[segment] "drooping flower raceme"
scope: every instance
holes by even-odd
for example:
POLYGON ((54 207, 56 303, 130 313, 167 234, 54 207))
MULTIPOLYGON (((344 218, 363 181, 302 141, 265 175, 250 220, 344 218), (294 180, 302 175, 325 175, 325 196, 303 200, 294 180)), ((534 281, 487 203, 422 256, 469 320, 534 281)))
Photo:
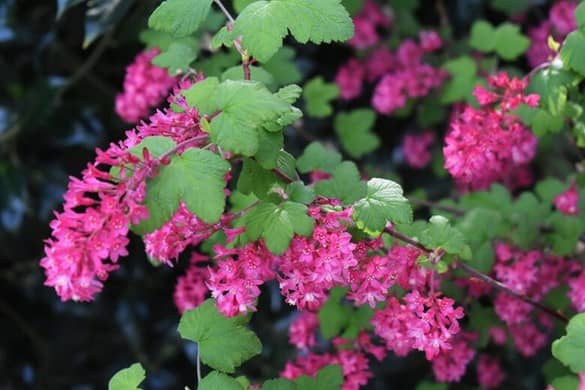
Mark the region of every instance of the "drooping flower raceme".
POLYGON ((176 78, 169 75, 166 69, 156 66, 151 63, 152 59, 161 51, 157 48, 152 48, 137 55, 133 62, 127 68, 123 88, 123 92, 116 96, 116 111, 123 120, 129 123, 135 123, 142 119, 148 117, 150 110, 162 103, 169 93, 171 89, 177 82, 176 78))
POLYGON ((528 183, 519 180, 519 175, 523 174, 536 154, 537 139, 521 122, 518 116, 512 113, 522 103, 532 107, 538 105, 539 95, 525 95, 524 91, 528 81, 509 77, 505 72, 488 78, 489 85, 497 91, 494 92, 477 86, 474 93, 480 106, 479 110, 471 106, 466 106, 461 114, 456 116, 451 122, 443 150, 445 158, 445 167, 462 190, 475 190, 486 189, 494 182, 501 182, 512 188, 528 183))
POLYGON ((434 141, 435 137, 434 133, 431 131, 427 131, 419 134, 406 134, 403 141, 403 151, 406 162, 411 168, 420 169, 425 167, 431 160, 432 156, 429 150, 430 147, 434 141))
POLYGON ((72 177, 64 197, 65 202, 62 210, 51 223, 52 237, 46 241, 45 256, 41 261, 47 277, 45 284, 55 288, 62 300, 90 301, 101 290, 103 281, 107 279, 110 272, 118 268, 117 262, 120 257, 127 255, 126 247, 129 241, 127 235, 131 223, 135 224, 148 217, 147 209, 142 205, 145 199, 146 179, 156 174, 161 162, 149 154, 147 149, 142 150, 142 159, 131 153, 130 149, 138 145, 144 137, 155 135, 165 135, 177 142, 187 139, 194 141, 176 151, 180 153, 189 147, 197 147, 205 144, 207 136, 200 128, 197 109, 185 108, 184 112, 178 113, 168 110, 156 112, 148 123, 143 123, 134 130, 126 132, 126 139, 116 144, 112 144, 104 151, 98 149, 96 160, 83 171, 81 179, 72 177), (110 170, 113 166, 119 171, 115 177, 110 170))

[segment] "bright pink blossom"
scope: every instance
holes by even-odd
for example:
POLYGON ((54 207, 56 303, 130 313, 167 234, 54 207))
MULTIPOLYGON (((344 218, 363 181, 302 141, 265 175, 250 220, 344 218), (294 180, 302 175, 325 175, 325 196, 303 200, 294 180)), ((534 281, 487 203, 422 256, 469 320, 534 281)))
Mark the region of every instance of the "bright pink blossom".
POLYGON ((570 279, 568 283, 569 285, 569 290, 568 295, 573 305, 577 310, 579 312, 585 312, 585 270, 583 270, 578 276, 570 279))
POLYGON ((176 78, 169 75, 166 69, 155 66, 151 62, 154 57, 160 53, 159 48, 153 48, 139 54, 127 68, 124 83, 124 91, 116 96, 116 111, 121 118, 130 123, 135 123, 149 115, 149 111, 160 104, 169 93, 171 89, 176 83, 176 78))
POLYGON ((315 345, 315 333, 319 326, 319 321, 316 314, 309 312, 302 312, 294 320, 289 329, 289 340, 292 345, 299 349, 305 349, 314 345, 315 345))
POLYGON ((409 134, 405 135, 402 146, 405 159, 408 165, 413 168, 418 169, 424 168, 431 160, 432 156, 429 149, 434 141, 435 137, 434 133, 430 131, 428 131, 418 134, 409 134))
POLYGON ((198 307, 206 298, 209 294, 209 290, 206 285, 205 282, 209 276, 209 273, 207 268, 199 266, 198 264, 207 260, 207 257, 194 252, 191 258, 191 264, 187 269, 184 275, 178 278, 174 293, 174 301, 176 306, 181 314, 186 311, 198 307))
POLYGON ((380 37, 377 30, 381 28, 386 28, 390 26, 391 20, 379 7, 374 0, 368 0, 360 12, 353 18, 355 29, 355 34, 348 42, 349 45, 357 49, 364 49, 373 46, 379 41, 380 37))
POLYGON ((485 389, 498 389, 506 377, 501 365, 499 358, 485 354, 480 354, 477 365, 477 376, 479 385, 485 389))
POLYGON ((559 212, 565 215, 578 215, 580 210, 579 209, 579 202, 580 198, 578 190, 576 185, 572 185, 564 192, 554 197, 554 202, 555 206, 559 212))
POLYGON ((574 13, 577 2, 573 1, 562 0, 554 3, 550 10, 549 18, 537 26, 528 30, 528 35, 532 43, 526 54, 529 63, 533 68, 551 59, 555 53, 548 47, 548 37, 551 36, 558 42, 562 42, 569 33, 577 28, 574 17, 574 13))
POLYGON ((428 52, 432 52, 441 49, 443 45, 443 42, 440 36, 436 31, 432 30, 424 30, 419 33, 420 44, 423 51, 428 52))
POLYGON ((386 342, 387 348, 399 356, 403 356, 414 349, 424 351, 427 359, 432 360, 443 351, 449 351, 452 347, 452 339, 460 330, 458 320, 464 316, 463 309, 459 307, 455 308, 453 299, 447 298, 440 298, 439 295, 428 297, 421 296, 419 292, 415 290, 404 297, 404 304, 400 303, 395 297, 389 297, 386 308, 376 312, 371 322, 374 327, 374 332, 386 342))
POLYGON ((340 350, 335 353, 328 353, 322 354, 310 353, 303 357, 297 357, 294 362, 288 362, 280 375, 281 377, 293 380, 302 375, 306 375, 315 377, 320 369, 328 365, 337 364, 342 367, 344 382, 342 386, 342 390, 357 390, 364 386, 373 375, 369 370, 367 357, 361 352, 349 349, 351 350, 340 350))
POLYGON ((256 299, 260 294, 260 286, 267 281, 275 278, 275 269, 278 259, 266 247, 264 243, 261 241, 257 243, 250 243, 245 246, 231 249, 222 247, 218 245, 213 248, 216 254, 217 266, 209 268, 209 275, 207 286, 216 300, 216 304, 220 312, 227 316, 233 316, 251 311, 256 311, 256 299))
POLYGON ((442 350, 432 361, 432 366, 433 372, 438 381, 443 382, 457 382, 462 378, 466 371, 468 365, 475 355, 475 352, 470 345, 470 341, 474 339, 473 335, 467 334, 462 334, 453 341, 450 350, 442 350))
POLYGON ((494 182, 502 182, 512 188, 518 187, 518 171, 524 169, 533 159, 536 153, 537 139, 512 112, 522 103, 534 106, 538 104, 538 97, 534 95, 524 95, 527 81, 509 77, 504 72, 487 79, 490 85, 496 92, 488 91, 482 88, 476 88, 475 93, 481 106, 479 109, 469 106, 451 121, 450 130, 446 136, 443 151, 445 158, 445 167, 454 178, 462 190, 472 190, 487 189, 494 182))
POLYGON ((345 100, 350 100, 359 96, 362 91, 362 86, 365 75, 363 67, 357 59, 350 59, 349 61, 340 67, 335 77, 335 81, 339 88, 341 98, 345 100))

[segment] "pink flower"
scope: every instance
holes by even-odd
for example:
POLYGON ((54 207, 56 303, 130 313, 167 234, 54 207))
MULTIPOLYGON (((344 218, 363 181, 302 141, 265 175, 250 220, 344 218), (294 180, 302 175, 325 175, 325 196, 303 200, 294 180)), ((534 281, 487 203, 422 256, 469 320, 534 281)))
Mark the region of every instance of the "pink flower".
POLYGON ((210 276, 207 268, 201 267, 196 264, 206 261, 207 257, 193 252, 191 259, 191 264, 184 275, 178 278, 174 293, 174 301, 176 306, 181 314, 186 311, 196 308, 205 300, 209 293, 209 290, 204 281, 210 276))
POLYGON ((487 189, 494 182, 501 182, 514 189, 522 183, 526 174, 522 171, 532 160, 536 153, 537 139, 512 112, 522 103, 533 105, 538 104, 538 97, 524 94, 526 81, 508 77, 504 72, 488 78, 489 85, 498 92, 491 92, 479 87, 475 92, 482 107, 478 109, 467 106, 462 113, 452 119, 443 150, 445 158, 445 167, 454 178, 462 190, 474 190, 487 189))
POLYGON ((319 326, 318 318, 316 314, 308 312, 304 312, 299 314, 292 323, 289 329, 289 339, 290 343, 300 349, 305 349, 315 345, 315 333, 319 326))
MULTIPOLYGON (((100 291, 110 272, 118 268, 118 258, 127 255, 126 247, 129 241, 127 237, 130 223, 135 224, 148 217, 147 209, 143 205, 146 194, 146 179, 155 175, 161 161, 152 158, 146 148, 143 152, 143 162, 128 151, 139 143, 143 138, 153 135, 165 135, 176 141, 181 139, 196 138, 188 147, 198 147, 206 143, 206 133, 201 132, 197 109, 190 108, 180 114, 170 111, 159 112, 152 116, 150 123, 143 123, 134 130, 126 132, 126 139, 117 144, 112 143, 105 151, 96 149, 97 159, 83 171, 81 179, 71 177, 68 189, 64 196, 63 213, 55 213, 56 218, 51 223, 52 237, 46 241, 45 256, 40 263, 47 277, 45 284, 55 288, 62 300, 90 301, 100 291), (109 167, 118 167, 118 173, 114 178, 109 167)), ((176 151, 181 153, 184 149, 176 151)))
POLYGON ((434 133, 429 130, 419 134, 406 134, 403 141, 403 152, 407 163, 410 167, 418 169, 424 168, 431 160, 432 156, 429 149, 435 138, 434 133))
POLYGON ((496 357, 485 354, 480 354, 477 365, 477 372, 478 382, 483 389, 498 389, 506 376, 502 369, 500 360, 496 357))
POLYGON ((439 295, 428 297, 421 296, 419 292, 415 290, 404 297, 405 304, 401 304, 394 296, 388 299, 386 308, 376 312, 371 322, 374 328, 374 332, 386 342, 387 348, 399 356, 404 356, 413 349, 424 351, 427 359, 432 360, 443 351, 449 351, 452 347, 451 341, 460 329, 458 321, 464 316, 462 307, 454 308, 454 301, 449 298, 440 298, 439 295))
POLYGON ((355 34, 348 42, 349 45, 357 49, 364 49, 373 46, 378 42, 380 38, 377 31, 380 28, 386 28, 390 26, 391 22, 390 18, 384 14, 374 0, 368 0, 359 14, 353 18, 355 29, 355 34))
POLYGON ((568 283, 570 289, 567 295, 569 296, 573 305, 577 310, 579 312, 585 312, 585 270, 584 270, 576 277, 571 278, 568 283))
POLYGON ((551 8, 549 18, 537 26, 528 30, 528 35, 532 43, 526 55, 529 63, 533 68, 551 59, 556 54, 548 47, 548 37, 551 36, 558 42, 562 42, 569 33, 577 28, 574 17, 574 13, 576 6, 576 2, 572 1, 561 0, 556 2, 551 8))
POLYGON ((438 50, 443 47, 443 42, 441 38, 437 32, 433 30, 424 30, 419 33, 419 37, 422 50, 426 52, 432 52, 438 50))
POLYGON ((154 48, 139 54, 127 68, 124 83, 124 92, 116 96, 116 111, 121 118, 130 123, 135 123, 148 116, 150 109, 160 104, 168 94, 171 89, 176 83, 176 78, 170 76, 166 69, 157 67, 151 63, 151 60, 161 52, 158 48, 154 48))
POLYGON ((554 197, 554 202, 555 206, 560 213, 571 216, 578 215, 580 211, 578 206, 580 198, 578 190, 576 185, 572 185, 564 192, 554 197))
POLYGON ((361 94, 363 81, 365 76, 363 66, 355 59, 351 59, 339 69, 335 78, 335 81, 340 90, 340 95, 343 100, 350 100, 356 98, 361 94))
POLYGON ((432 361, 432 367, 434 374, 438 381, 443 382, 457 382, 462 378, 466 371, 468 365, 475 355, 475 351, 471 347, 469 342, 475 338, 469 334, 461 334, 452 344, 451 349, 441 351, 432 361))

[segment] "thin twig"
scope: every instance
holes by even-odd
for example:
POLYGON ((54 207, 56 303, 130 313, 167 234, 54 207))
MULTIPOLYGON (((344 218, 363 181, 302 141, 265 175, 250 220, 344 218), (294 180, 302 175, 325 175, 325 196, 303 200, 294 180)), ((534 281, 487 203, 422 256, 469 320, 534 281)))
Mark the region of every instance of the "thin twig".
POLYGON ((479 271, 471 267, 464 262, 458 261, 456 265, 468 273, 490 285, 501 291, 505 292, 510 295, 529 304, 566 323, 568 322, 568 318, 560 312, 550 308, 538 302, 534 301, 526 295, 515 292, 502 283, 479 271))
POLYGON ((201 371, 200 354, 200 347, 198 343, 197 345, 196 364, 197 385, 196 387, 197 389, 202 379, 201 375, 201 371))
POLYGON ((215 4, 219 7, 222 12, 226 17, 232 24, 235 23, 235 20, 228 10, 225 7, 221 1, 222 0, 214 0, 215 4))
MULTIPOLYGON (((501 291, 505 292, 512 296, 525 302, 562 321, 566 323, 569 320, 563 314, 540 303, 533 300, 529 297, 523 294, 517 293, 502 283, 477 270, 465 263, 457 260, 457 266, 468 273, 501 291)), ((422 244, 415 240, 391 228, 386 230, 392 237, 411 245, 421 250, 427 254, 434 252, 427 248, 422 244)))

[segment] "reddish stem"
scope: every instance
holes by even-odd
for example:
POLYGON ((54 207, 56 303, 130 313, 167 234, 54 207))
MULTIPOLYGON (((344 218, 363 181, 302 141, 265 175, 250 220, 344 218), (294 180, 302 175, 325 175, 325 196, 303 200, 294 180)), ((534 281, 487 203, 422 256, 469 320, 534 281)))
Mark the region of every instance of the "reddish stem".
MULTIPOLYGON (((468 273, 499 290, 504 292, 531 305, 563 322, 568 323, 568 318, 561 313, 540 303, 533 300, 529 297, 523 294, 514 291, 502 283, 483 273, 475 269, 462 261, 459 261, 455 264, 463 270, 468 273)), ((431 254, 433 251, 427 248, 422 244, 412 238, 401 233, 391 228, 386 230, 390 235, 397 239, 413 246, 421 250, 427 254, 431 254)))

